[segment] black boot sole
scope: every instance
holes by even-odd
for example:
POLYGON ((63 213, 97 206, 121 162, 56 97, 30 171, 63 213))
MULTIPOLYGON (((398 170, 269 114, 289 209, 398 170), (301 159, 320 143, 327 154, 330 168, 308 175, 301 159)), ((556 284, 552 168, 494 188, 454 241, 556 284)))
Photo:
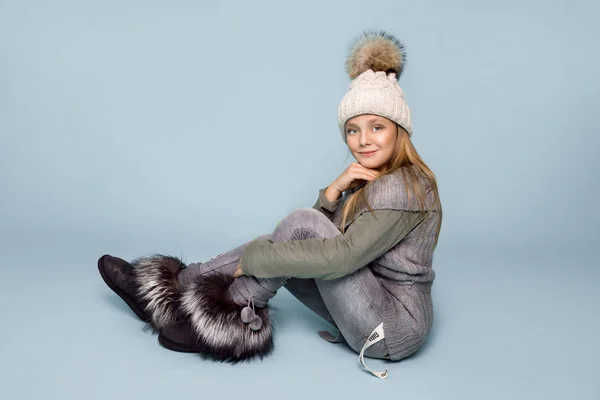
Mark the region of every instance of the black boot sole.
POLYGON ((129 307, 143 322, 149 322, 150 318, 145 312, 131 296, 113 284, 108 278, 104 269, 103 260, 105 256, 101 256, 98 261, 98 267, 101 277, 111 290, 117 294, 129 307))
POLYGON ((171 341, 161 334, 159 334, 158 339, 159 343, 166 348, 173 351, 185 353, 200 353, 202 352, 198 350, 200 349, 185 347, 178 343, 171 341))

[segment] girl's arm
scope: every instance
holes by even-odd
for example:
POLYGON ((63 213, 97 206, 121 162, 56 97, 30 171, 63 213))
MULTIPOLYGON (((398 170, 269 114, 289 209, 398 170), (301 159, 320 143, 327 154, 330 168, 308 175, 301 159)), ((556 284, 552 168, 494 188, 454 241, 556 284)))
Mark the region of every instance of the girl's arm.
POLYGON ((269 240, 255 240, 248 244, 240 260, 241 273, 261 278, 280 277, 335 279, 351 273, 383 255, 399 242, 423 220, 423 216, 417 211, 376 209, 372 212, 365 212, 356 218, 345 233, 328 238, 313 238, 283 242, 273 242, 269 240))

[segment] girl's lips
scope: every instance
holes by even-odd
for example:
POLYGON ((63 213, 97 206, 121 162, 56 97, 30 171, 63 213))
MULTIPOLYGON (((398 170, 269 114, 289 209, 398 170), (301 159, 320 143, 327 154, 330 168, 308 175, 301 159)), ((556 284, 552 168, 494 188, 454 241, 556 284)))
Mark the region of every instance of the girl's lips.
POLYGON ((373 155, 376 151, 371 151, 373 152, 363 153, 359 153, 364 156, 369 156, 373 155))

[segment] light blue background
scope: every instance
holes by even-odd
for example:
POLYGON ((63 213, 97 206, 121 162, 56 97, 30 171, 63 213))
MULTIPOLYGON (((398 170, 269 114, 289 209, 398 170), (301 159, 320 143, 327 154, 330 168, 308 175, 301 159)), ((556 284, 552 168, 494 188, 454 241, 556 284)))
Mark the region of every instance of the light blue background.
POLYGON ((0 322, 0 399, 328 398, 471 399, 599 399, 600 274, 595 252, 600 244, 598 111, 600 107, 600 6, 595 1, 305 1, 301 2, 77 1, 0 1, 0 322), (95 260, 105 252, 125 258, 156 251, 180 256, 187 262, 201 261, 272 230, 279 220, 295 208, 312 206, 320 189, 334 180, 353 159, 337 131, 337 106, 351 83, 343 68, 350 42, 365 29, 383 29, 402 39, 409 57, 400 82, 413 115, 415 147, 437 176, 445 215, 435 258, 435 322, 429 341, 415 356, 394 364, 368 358, 367 364, 376 370, 389 369, 389 378, 383 382, 361 369, 352 350, 319 339, 315 331, 331 328, 283 289, 271 302, 280 309, 275 353, 261 363, 235 365, 212 363, 163 349, 122 302, 101 282, 95 260))

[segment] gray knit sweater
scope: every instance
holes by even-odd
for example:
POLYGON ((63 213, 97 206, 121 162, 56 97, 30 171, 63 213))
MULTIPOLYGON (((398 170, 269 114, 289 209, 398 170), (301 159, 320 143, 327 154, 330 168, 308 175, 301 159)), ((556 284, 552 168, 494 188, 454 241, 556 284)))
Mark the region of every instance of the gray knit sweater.
MULTIPOLYGON (((399 360, 413 354, 425 341, 431 328, 433 320, 433 307, 431 293, 431 288, 435 275, 432 265, 436 229, 440 217, 439 212, 434 206, 433 192, 429 192, 425 206, 428 216, 401 241, 385 254, 368 264, 387 292, 387 298, 385 302, 383 328, 385 335, 385 340, 391 360, 399 360)), ((402 177, 398 171, 390 175, 386 175, 373 182, 366 190, 367 199, 372 209, 418 210, 418 202, 411 196, 410 200, 406 194, 402 177)), ((363 184, 344 195, 337 204, 331 220, 341 230, 342 210, 351 193, 359 189, 363 184)), ((356 212, 355 217, 368 211, 367 207, 356 212)), ((351 219, 346 221, 346 227, 352 223, 351 219)))

